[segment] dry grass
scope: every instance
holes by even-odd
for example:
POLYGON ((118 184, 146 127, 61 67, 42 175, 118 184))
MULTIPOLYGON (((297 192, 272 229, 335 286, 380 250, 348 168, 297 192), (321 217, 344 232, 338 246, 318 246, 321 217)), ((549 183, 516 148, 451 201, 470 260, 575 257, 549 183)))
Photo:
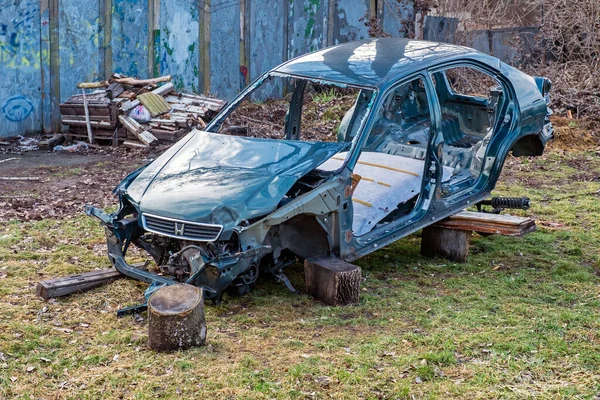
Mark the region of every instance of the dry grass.
MULTIPOLYGON (((474 237, 470 259, 466 265, 425 259, 418 254, 419 235, 414 235, 358 261, 366 276, 359 306, 333 308, 319 304, 305 295, 292 295, 283 287, 264 277, 248 297, 228 298, 220 307, 207 306, 208 347, 160 355, 147 349, 145 316, 116 319, 116 308, 141 302, 144 284, 124 279, 86 293, 44 302, 33 294, 37 280, 106 267, 102 231, 95 221, 82 216, 68 219, 8 223, 0 227, 0 398, 9 398, 309 398, 589 398, 600 393, 600 322, 598 318, 600 271, 600 164, 597 152, 551 152, 538 159, 509 159, 497 193, 531 197, 535 203, 530 214, 538 219, 540 230, 521 239, 501 237, 474 237)), ((304 287, 300 265, 290 268, 291 279, 298 288, 304 287)))

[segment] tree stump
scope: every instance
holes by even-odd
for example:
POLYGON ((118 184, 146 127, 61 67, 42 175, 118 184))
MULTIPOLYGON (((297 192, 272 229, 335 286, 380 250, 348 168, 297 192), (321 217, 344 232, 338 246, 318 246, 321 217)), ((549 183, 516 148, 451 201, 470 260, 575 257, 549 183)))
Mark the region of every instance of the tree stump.
POLYGON ((359 299, 361 276, 361 268, 334 257, 314 257, 309 259, 305 260, 304 265, 306 288, 307 292, 317 299, 327 304, 336 306, 357 303, 359 299))
POLYGON ((189 348, 193 346, 200 346, 205 344, 207 331, 204 312, 203 290, 189 284, 179 284, 164 287, 157 290, 150 298, 148 302, 148 343, 150 348, 159 351, 169 351, 189 348))
POLYGON ((466 262, 469 252, 470 238, 473 232, 469 230, 462 230, 450 229, 430 226, 423 229, 421 243, 421 254, 426 257, 434 258, 436 257, 445 258, 452 261, 461 262, 466 262))

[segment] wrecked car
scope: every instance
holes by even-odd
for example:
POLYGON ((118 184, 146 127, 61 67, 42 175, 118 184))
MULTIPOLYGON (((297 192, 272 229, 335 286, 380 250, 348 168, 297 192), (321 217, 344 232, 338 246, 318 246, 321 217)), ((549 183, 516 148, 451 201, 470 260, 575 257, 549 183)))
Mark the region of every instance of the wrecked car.
POLYGON ((219 301, 226 290, 241 294, 248 292, 259 276, 270 273, 293 290, 284 273, 285 267, 308 257, 330 255, 350 262, 485 199, 494 188, 507 155, 539 156, 552 135, 546 98, 551 84, 546 78, 530 76, 490 56, 465 47, 416 40, 383 38, 347 43, 317 51, 286 62, 260 77, 224 108, 203 131, 194 130, 151 163, 131 173, 114 190, 121 204, 112 215, 87 205, 86 212, 99 218, 106 227, 109 258, 118 270, 129 277, 150 283, 149 293, 163 285, 185 282, 205 288, 205 298, 219 301), (147 253, 156 264, 132 265, 125 257, 132 244, 147 253))

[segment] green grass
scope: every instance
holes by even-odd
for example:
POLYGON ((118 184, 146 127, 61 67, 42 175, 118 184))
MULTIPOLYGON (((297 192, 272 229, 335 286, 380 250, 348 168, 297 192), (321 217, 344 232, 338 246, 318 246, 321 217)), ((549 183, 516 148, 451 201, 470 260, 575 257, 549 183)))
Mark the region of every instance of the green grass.
MULTIPOLYGON (((338 308, 322 305, 304 294, 294 295, 269 279, 261 279, 253 292, 242 298, 227 297, 222 306, 207 306, 208 347, 160 355, 147 349, 146 320, 114 317, 117 308, 141 302, 145 284, 124 279, 89 292, 45 303, 34 295, 35 283, 41 279, 107 267, 102 230, 95 221, 80 215, 72 219, 6 224, 0 228, 0 270, 8 275, 0 280, 0 398, 174 398, 396 398, 591 398, 600 393, 600 193, 600 164, 595 153, 550 154, 541 158, 509 161, 495 194, 531 197, 533 209, 514 213, 535 216, 539 230, 523 238, 473 236, 469 262, 460 265, 441 259, 428 260, 419 255, 419 233, 357 261, 365 276, 359 305, 338 308), (576 163, 585 160, 586 178, 576 163)), ((303 289, 303 271, 299 264, 288 271, 294 285, 303 289)))

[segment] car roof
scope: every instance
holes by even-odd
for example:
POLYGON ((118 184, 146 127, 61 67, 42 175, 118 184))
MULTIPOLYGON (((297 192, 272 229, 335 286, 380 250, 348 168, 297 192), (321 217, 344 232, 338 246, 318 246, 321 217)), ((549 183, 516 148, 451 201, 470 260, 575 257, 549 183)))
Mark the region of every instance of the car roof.
POLYGON ((312 79, 332 81, 353 86, 372 87, 379 88, 388 81, 413 72, 448 60, 467 55, 486 56, 483 58, 491 58, 473 49, 456 45, 426 41, 400 38, 377 38, 351 42, 330 47, 295 58, 274 69, 275 72, 306 77, 312 79))

